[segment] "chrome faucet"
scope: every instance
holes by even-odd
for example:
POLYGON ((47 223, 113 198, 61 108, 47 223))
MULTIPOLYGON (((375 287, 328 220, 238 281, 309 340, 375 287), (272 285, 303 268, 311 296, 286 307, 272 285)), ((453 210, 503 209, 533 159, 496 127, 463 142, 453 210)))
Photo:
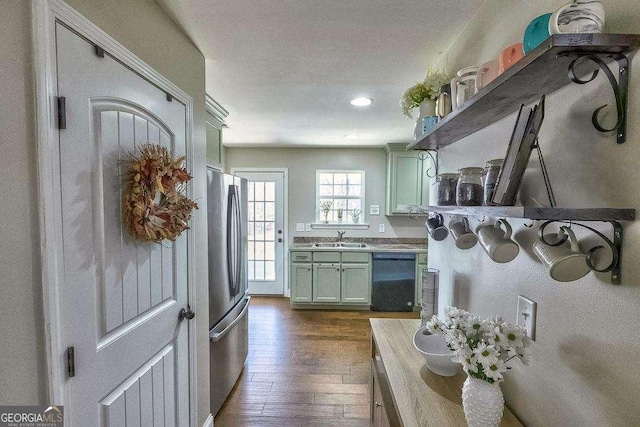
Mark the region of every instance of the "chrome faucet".
POLYGON ((338 237, 338 241, 342 241, 343 236, 347 233, 346 232, 345 230, 341 231, 337 231, 338 237))

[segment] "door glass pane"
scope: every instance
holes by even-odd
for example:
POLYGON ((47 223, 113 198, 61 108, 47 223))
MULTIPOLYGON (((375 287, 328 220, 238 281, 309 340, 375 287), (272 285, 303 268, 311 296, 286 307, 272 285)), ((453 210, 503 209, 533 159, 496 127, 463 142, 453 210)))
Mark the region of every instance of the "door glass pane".
POLYGON ((266 182, 265 185, 265 200, 268 201, 275 201, 275 182, 266 182))
POLYGON ((264 221, 264 202, 256 202, 254 203, 255 207, 255 221, 264 221))
POLYGON ((273 202, 267 202, 264 204, 265 214, 265 220, 268 221, 274 221, 275 219, 275 203, 273 202))
POLYGON ((265 225, 265 241, 274 241, 275 239, 275 223, 273 222, 266 222, 265 225))
POLYGON ((255 201, 264 201, 264 182, 255 182, 255 201))

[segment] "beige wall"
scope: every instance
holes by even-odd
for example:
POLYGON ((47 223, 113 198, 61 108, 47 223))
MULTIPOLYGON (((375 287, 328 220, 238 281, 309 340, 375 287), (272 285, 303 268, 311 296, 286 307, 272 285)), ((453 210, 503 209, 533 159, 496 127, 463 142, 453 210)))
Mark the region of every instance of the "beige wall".
POLYGON ((288 214, 289 242, 293 241, 293 236, 336 236, 336 229, 315 229, 311 232, 296 232, 295 224, 299 222, 308 223, 316 222, 316 205, 315 198, 317 169, 349 169, 365 171, 365 201, 367 206, 365 210, 365 221, 371 225, 367 230, 348 230, 345 238, 354 237, 413 237, 426 238, 424 219, 417 219, 389 217, 384 216, 386 167, 386 153, 383 148, 245 148, 227 147, 226 152, 226 169, 246 167, 288 168, 289 202, 288 214), (372 203, 380 206, 380 215, 376 216, 369 215, 369 207, 372 203), (381 223, 385 224, 385 233, 378 233, 378 226, 381 223))
POLYGON ((3 97, 0 108, 0 210, 0 300, 0 404, 9 405, 46 403, 46 363, 44 355, 44 337, 39 249, 39 232, 37 203, 37 185, 33 120, 34 116, 32 77, 30 14, 29 1, 3 0, 1 4, 0 45, 0 91, 3 97))
MULTIPOLYGON (((623 286, 608 284, 609 275, 591 273, 581 280, 565 284, 553 281, 530 249, 537 230, 523 227, 523 221, 510 220, 523 251, 511 264, 503 265, 493 264, 479 247, 466 251, 455 250, 450 238, 444 242, 430 242, 429 266, 440 270, 441 308, 453 302, 480 315, 501 314, 514 323, 518 293, 538 302, 537 338, 533 346, 533 362, 529 368, 516 363, 502 387, 507 402, 524 424, 535 426, 623 426, 640 425, 640 407, 636 404, 640 391, 640 369, 637 362, 640 351, 640 333, 637 326, 640 309, 640 265, 637 261, 640 251, 640 227, 637 222, 626 224, 623 263, 623 286)), ((625 145, 616 145, 613 135, 600 135, 590 124, 591 112, 599 106, 612 101, 611 89, 602 75, 594 82, 584 86, 570 85, 548 96, 545 122, 539 136, 559 206, 569 207, 626 207, 640 209, 640 182, 637 177, 640 149, 637 144, 640 131, 640 73, 636 69, 631 71, 628 139, 625 145)), ((563 4, 566 0, 540 1, 512 1, 488 0, 445 55, 440 67, 446 65, 450 72, 466 66, 479 64, 496 56, 502 48, 519 41, 524 29, 530 20, 563 4)), ((454 171, 461 166, 482 166, 486 160, 504 156, 515 117, 511 116, 440 151, 441 171, 454 171)), ((640 20, 640 6, 636 0, 606 0, 608 32, 637 33, 640 20)), ((546 202, 537 162, 532 159, 523 187, 523 202, 531 204, 531 198, 546 202)), ((590 248, 598 242, 590 237, 583 243, 590 248)), ((610 228, 602 227, 610 236, 610 228)))
MULTIPOLYGON (((3 295, 0 299, 0 335, 3 344, 0 348, 0 404, 23 404, 48 403, 44 342, 37 211, 36 150, 34 137, 33 74, 31 61, 30 2, 19 0, 3 0, 0 51, 2 55, 0 84, 4 98, 0 108, 2 153, 0 170, 2 205, 0 264, 3 295)), ((196 198, 203 199, 206 195, 206 184, 204 172, 206 152, 204 124, 205 108, 204 104, 205 84, 204 57, 154 0, 66 0, 69 4, 191 96, 194 101, 195 178, 194 187, 196 198)), ((207 301, 206 238, 206 206, 202 206, 194 223, 197 247, 206 249, 197 251, 196 292, 197 327, 199 336, 207 337, 208 306, 197 301, 207 301)), ((209 413, 208 364, 208 340, 201 339, 197 350, 198 368, 198 423, 202 425, 209 413)))

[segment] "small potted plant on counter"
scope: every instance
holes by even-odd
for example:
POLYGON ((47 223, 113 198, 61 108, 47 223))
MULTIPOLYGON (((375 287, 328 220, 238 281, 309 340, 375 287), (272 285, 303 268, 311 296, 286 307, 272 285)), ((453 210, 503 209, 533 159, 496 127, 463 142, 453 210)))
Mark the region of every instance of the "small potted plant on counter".
POLYGON ((342 223, 343 219, 344 208, 340 207, 336 209, 337 217, 337 219, 339 223, 342 223))
POLYGON ((331 210, 332 205, 332 201, 325 200, 327 201, 322 201, 320 204, 320 209, 322 212, 324 216, 324 224, 328 223, 328 215, 331 210))
POLYGON ((352 222, 355 224, 359 223, 360 221, 361 210, 354 210, 350 212, 351 218, 352 216, 352 222))
POLYGON ((457 362, 461 363, 468 376, 464 383, 462 391, 463 409, 469 426, 498 426, 501 421, 504 408, 504 399, 499 385, 508 369, 507 363, 513 359, 518 359, 525 365, 529 365, 530 359, 528 351, 531 341, 523 328, 505 322, 501 316, 493 316, 482 318, 455 307, 446 307, 445 312, 445 320, 441 321, 435 314, 427 324, 427 328, 431 333, 444 335, 447 345, 455 354, 457 362))

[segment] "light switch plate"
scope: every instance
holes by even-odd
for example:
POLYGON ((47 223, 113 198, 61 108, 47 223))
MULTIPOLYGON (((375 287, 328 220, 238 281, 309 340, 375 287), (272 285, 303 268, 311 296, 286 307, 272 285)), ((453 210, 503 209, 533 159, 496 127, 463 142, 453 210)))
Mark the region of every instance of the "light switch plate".
POLYGON ((296 231, 299 232, 304 232, 305 228, 305 224, 303 223, 296 223, 296 231))
POLYGON ((384 223, 380 223, 382 224, 379 224, 378 229, 380 233, 384 233, 385 232, 385 228, 386 228, 384 223))
POLYGON ((306 223, 305 226, 305 231, 307 232, 311 232, 312 230, 311 223, 306 223))
POLYGON ((379 215, 380 213, 380 206, 378 205, 370 205, 370 210, 369 214, 372 215, 379 215))
POLYGON ((524 327, 528 336, 535 341, 536 323, 536 318, 537 304, 533 301, 521 295, 518 296, 517 317, 517 325, 524 327))

